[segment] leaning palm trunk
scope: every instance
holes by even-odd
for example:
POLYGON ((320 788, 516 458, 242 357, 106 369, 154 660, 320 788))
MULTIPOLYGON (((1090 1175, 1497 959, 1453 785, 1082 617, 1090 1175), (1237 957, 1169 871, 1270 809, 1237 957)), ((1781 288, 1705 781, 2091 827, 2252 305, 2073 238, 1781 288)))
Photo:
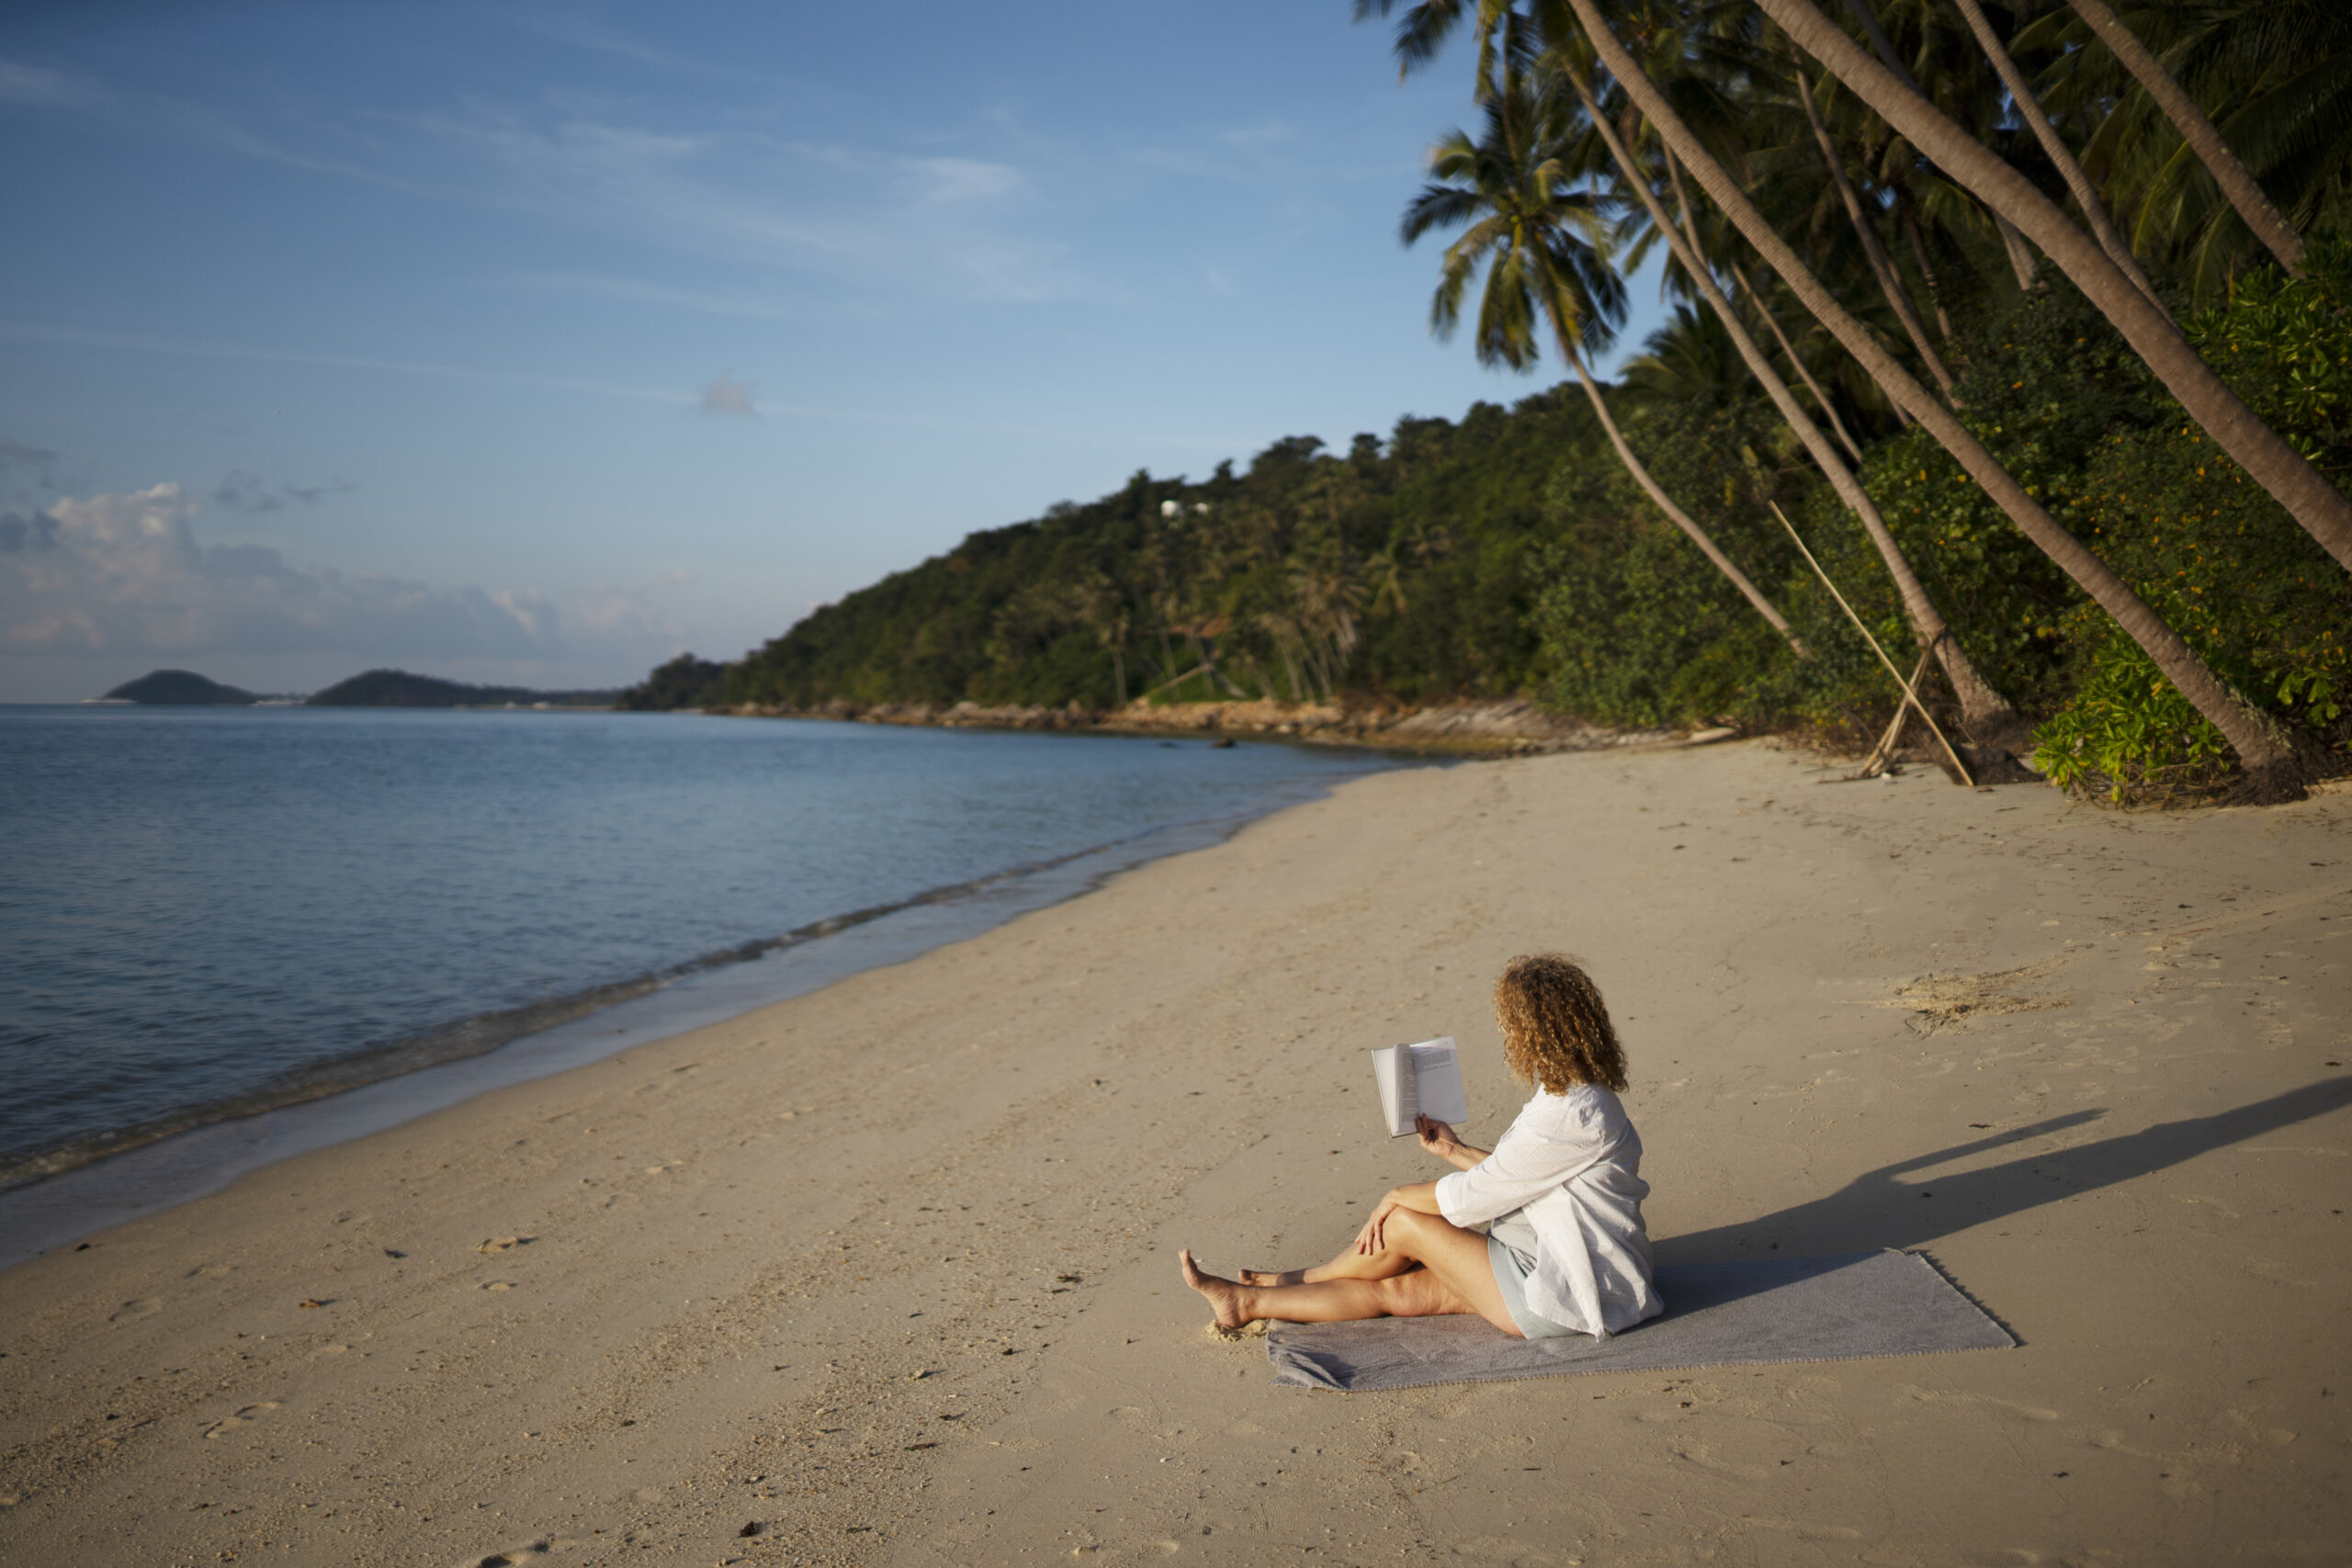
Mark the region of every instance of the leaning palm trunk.
POLYGON ((2018 67, 1975 0, 1955 0, 1979 45, 2009 91, 2016 107, 2066 184, 2093 234, 2112 263, 2161 312, 2164 308, 2154 288, 2111 221, 2094 186, 2052 123, 2018 67))
MULTIPOLYGON (((1830 399, 1802 360, 1763 299, 1758 294, 1736 262, 1729 268, 1751 309, 1765 321, 1794 372, 1809 390, 1840 442, 1858 466, 1864 459, 1861 448, 1848 431, 1830 399)), ((1661 155, 1675 192, 1679 223, 1703 271, 1709 265, 1702 248, 1678 163, 1669 150, 1661 145, 1661 155)), ((1596 104, 1587 86, 1570 66, 1564 65, 1589 113, 1598 118, 1596 104)), ((1623 156, 1616 159, 1630 182, 1637 176, 1623 156)), ((1653 203, 1651 212, 1654 223, 1660 222, 1653 203)), ((1617 144, 1611 131, 1612 153, 1617 144)))
POLYGON ((1843 447, 1858 466, 1863 459, 1862 450, 1848 430, 1824 389, 1805 366, 1763 298, 1756 291, 1741 266, 1734 263, 1729 271, 1753 310, 1761 318, 1781 349, 1786 359, 1819 405, 1843 447))
POLYGON ((2141 85, 2196 152, 2243 220, 2290 275, 2301 277, 2304 243, 2270 201, 2246 166, 2233 152, 2211 120, 2152 53, 2101 0, 2069 0, 2075 11, 2141 85))
POLYGON ((1928 343, 1925 328, 1901 280, 1867 216, 1842 161, 1842 157, 1819 112, 1804 72, 1796 70, 1795 80, 1805 115, 1858 239, 1883 293, 1922 360, 1948 398, 1954 383, 1951 375, 1928 343))
POLYGON ((1553 323, 1560 351, 1576 376, 1622 465, 1658 509, 1683 532, 1801 658, 1807 657, 1807 649, 1784 617, 1714 542, 1705 529, 1671 500, 1629 447, 1575 345, 1575 335, 1565 317, 1554 308, 1553 323))
MULTIPOLYGON (((1848 0, 1848 6, 1863 29, 1882 61, 1896 77, 1914 91, 1919 91, 1918 84, 1895 51, 1868 0, 1848 0)), ((2007 219, 1988 209, 2020 291, 2034 288, 2035 260, 2020 234, 2007 219)))
MULTIPOLYGON (((1909 92, 1806 0, 1756 0, 1759 7, 1917 149, 1990 206, 2008 215, 2035 244, 2058 264, 2111 322, 2198 424, 2340 563, 2352 570, 2352 502, 2254 412, 2199 356, 2170 321, 2061 210, 2026 179, 1922 98, 1909 92)), ((1590 0, 1572 0, 1581 14, 1590 0)))
POLYGON ((1894 400, 1903 402, 2020 529, 2126 631, 2189 702, 2221 731, 2251 777, 2256 794, 2288 799, 2301 795, 2290 746, 2277 728, 2230 691, 2162 619, 2098 558, 2065 532, 1962 423, 1899 364, 1828 294, 1704 148, 1609 28, 1594 0, 1567 0, 1604 63, 1746 238, 1894 400))
POLYGON ((1666 238, 1677 260, 1719 318, 1749 369, 1847 505, 1861 522, 1897 587, 1904 608, 1922 651, 1935 655, 1959 700, 1972 738, 1981 746, 2012 752, 2029 750, 2030 730, 2015 710, 1981 675, 1953 636, 1870 497, 1759 348, 1697 250, 1694 231, 1686 235, 1669 222, 1649 184, 1600 108, 1580 69, 1565 60, 1559 65, 1628 184, 1641 198, 1655 228, 1666 238))

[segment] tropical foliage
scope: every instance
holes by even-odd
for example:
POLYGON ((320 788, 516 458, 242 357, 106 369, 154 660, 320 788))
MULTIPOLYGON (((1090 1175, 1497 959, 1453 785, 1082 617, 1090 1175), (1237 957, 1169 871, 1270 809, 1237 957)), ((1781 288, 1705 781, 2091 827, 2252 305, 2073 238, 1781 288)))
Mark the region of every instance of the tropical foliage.
POLYGON ((1460 33, 1472 126, 1435 140, 1427 185, 1405 198, 1404 238, 1441 240, 1430 321, 1490 362, 1530 371, 1549 355, 1579 384, 1355 439, 1344 454, 1296 436, 1199 482, 1139 474, 1119 493, 990 533, 817 613, 741 661, 667 665, 632 696, 639 704, 1012 703, 1090 705, 1248 696, 1405 703, 1524 694, 1598 722, 1804 724, 1865 738, 1894 710, 1894 684, 1794 544, 1799 535, 1877 639, 1905 661, 1928 655, 1928 692, 1995 773, 2026 756, 2053 783, 2114 799, 2163 797, 2229 784, 2275 798, 2345 756, 2352 615, 2352 11, 2307 0, 2220 0, 2197 6, 2085 0, 2038 16, 2017 0, 1848 0, 1836 16, 1808 0, 1358 0, 1358 17, 1392 17, 1404 69, 1430 69, 1460 33), (1621 323, 1628 275, 1666 249, 1676 311, 1608 388, 1584 364, 1621 323))

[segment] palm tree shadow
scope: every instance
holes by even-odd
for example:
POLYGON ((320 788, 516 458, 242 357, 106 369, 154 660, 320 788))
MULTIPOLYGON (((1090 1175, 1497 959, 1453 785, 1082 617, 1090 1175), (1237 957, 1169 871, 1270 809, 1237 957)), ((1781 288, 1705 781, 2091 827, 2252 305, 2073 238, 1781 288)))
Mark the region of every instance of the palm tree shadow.
POLYGON ((1976 1225, 2170 1168, 2211 1151, 2352 1105, 2352 1076, 2326 1080, 2214 1115, 2160 1123, 2129 1134, 2059 1148, 2042 1148, 1998 1165, 1905 1181, 1896 1179, 1993 1150, 2028 1143, 2105 1117, 2103 1109, 2075 1112, 1872 1169, 1833 1193, 1755 1219, 1657 1240, 1657 1252, 1661 1263, 1684 1264, 1754 1257, 1770 1252, 1802 1255, 1913 1247, 1976 1225))

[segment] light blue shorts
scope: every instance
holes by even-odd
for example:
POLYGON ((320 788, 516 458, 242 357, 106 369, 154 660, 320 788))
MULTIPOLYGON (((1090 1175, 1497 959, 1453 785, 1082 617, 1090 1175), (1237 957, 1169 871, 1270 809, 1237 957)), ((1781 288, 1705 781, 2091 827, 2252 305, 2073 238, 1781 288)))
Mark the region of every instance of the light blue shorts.
POLYGON ((1528 1341, 1562 1337, 1579 1332, 1534 1312, 1526 1299, 1526 1281, 1536 1273, 1535 1234, 1523 1211, 1516 1211, 1491 1223, 1487 1234, 1489 1263, 1510 1316, 1528 1341))

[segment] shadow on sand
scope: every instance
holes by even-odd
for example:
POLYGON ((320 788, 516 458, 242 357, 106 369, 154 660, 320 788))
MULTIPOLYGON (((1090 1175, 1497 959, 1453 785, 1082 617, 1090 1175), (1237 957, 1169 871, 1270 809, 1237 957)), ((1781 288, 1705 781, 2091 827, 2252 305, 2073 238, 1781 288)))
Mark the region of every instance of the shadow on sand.
POLYGON ((2170 1168, 2211 1151, 2352 1105, 2352 1076, 2325 1080, 2213 1115, 2155 1124, 2139 1132, 2060 1148, 2043 1148, 1996 1165, 1905 1181, 1898 1179, 1996 1149, 2027 1144, 2105 1117, 2103 1109, 2075 1112, 1882 1167, 1861 1175, 1836 1192, 1742 1223, 1658 1239, 1655 1247, 1660 1263, 1687 1264, 1755 1257, 1762 1253, 1823 1254, 1916 1247, 1964 1229, 2170 1168))

